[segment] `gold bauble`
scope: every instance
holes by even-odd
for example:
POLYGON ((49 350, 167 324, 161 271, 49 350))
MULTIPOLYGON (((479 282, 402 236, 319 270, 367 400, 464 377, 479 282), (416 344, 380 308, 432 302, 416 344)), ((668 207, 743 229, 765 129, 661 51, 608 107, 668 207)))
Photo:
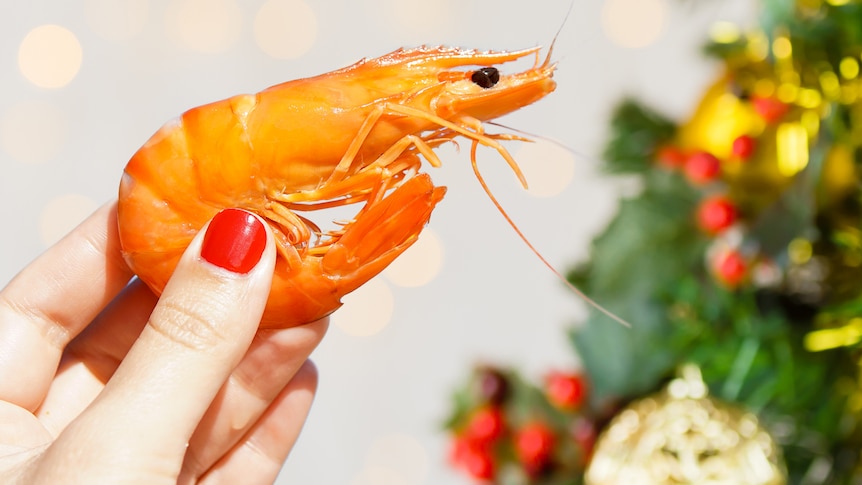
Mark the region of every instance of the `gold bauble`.
POLYGON ((728 76, 722 75, 708 87, 689 120, 678 128, 678 145, 684 149, 694 149, 708 151, 720 159, 727 159, 731 157, 732 141, 740 135, 759 136, 766 126, 763 119, 759 117, 749 103, 742 100, 732 92, 731 81, 728 76))
POLYGON ((779 448, 765 429, 759 425, 755 416, 709 397, 697 367, 687 365, 681 372, 681 376, 673 381, 661 392, 633 403, 617 415, 600 437, 585 475, 586 485, 661 485, 665 484, 730 485, 782 485, 786 483, 786 474, 779 448))

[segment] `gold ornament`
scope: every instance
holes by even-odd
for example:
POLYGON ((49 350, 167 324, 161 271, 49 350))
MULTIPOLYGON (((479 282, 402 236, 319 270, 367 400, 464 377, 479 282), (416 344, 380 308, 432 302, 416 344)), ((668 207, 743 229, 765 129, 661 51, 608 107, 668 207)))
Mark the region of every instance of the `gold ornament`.
POLYGON ((782 485, 786 483, 786 473, 779 448, 768 433, 759 424, 755 416, 709 397, 698 368, 694 366, 684 366, 680 377, 672 381, 662 392, 635 402, 617 415, 600 437, 585 475, 586 485, 684 485, 782 485))
POLYGON ((732 91, 730 78, 726 75, 722 75, 707 89, 689 121, 680 127, 678 135, 678 143, 681 148, 690 150, 694 149, 708 151, 720 159, 725 160, 731 158, 731 148, 734 139, 741 135, 759 136, 765 128, 766 124, 756 113, 749 103, 738 98, 732 91))

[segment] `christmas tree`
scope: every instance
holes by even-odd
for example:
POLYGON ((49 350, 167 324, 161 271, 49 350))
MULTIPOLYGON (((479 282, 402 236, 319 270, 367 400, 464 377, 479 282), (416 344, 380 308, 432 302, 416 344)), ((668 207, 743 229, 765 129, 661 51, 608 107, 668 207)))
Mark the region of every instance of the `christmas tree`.
POLYGON ((617 215, 593 242, 590 258, 568 273, 569 280, 633 326, 627 329, 597 311, 568 335, 584 369, 549 372, 545 383, 526 383, 515 370, 484 365, 474 370, 456 396, 447 428, 453 436, 452 464, 479 481, 552 485, 645 483, 846 484, 862 481, 862 371, 862 272, 862 189, 859 172, 862 167, 862 2, 851 0, 763 0, 760 29, 745 33, 727 24, 716 27, 705 51, 725 67, 720 77, 709 87, 690 118, 679 123, 634 100, 625 100, 615 110, 604 158, 606 171, 640 179, 640 193, 622 201, 617 215))

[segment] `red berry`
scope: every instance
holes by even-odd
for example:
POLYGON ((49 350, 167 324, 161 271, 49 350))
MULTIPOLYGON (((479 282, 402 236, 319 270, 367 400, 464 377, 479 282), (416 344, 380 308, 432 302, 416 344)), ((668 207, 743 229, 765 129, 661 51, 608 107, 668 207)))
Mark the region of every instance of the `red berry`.
POLYGON ((519 461, 529 474, 534 474, 541 472, 548 464, 553 454, 556 439, 554 433, 546 424, 539 422, 535 422, 526 425, 518 431, 515 437, 515 451, 519 461))
POLYGON ((677 147, 671 146, 665 146, 658 149, 655 156, 657 163, 664 168, 673 169, 683 166, 687 157, 685 153, 677 147))
POLYGON ((488 406, 480 408, 473 413, 468 422, 464 432, 465 437, 474 442, 484 444, 492 443, 501 437, 505 431, 505 423, 503 415, 499 407, 488 406))
POLYGON ((464 467, 470 475, 472 477, 481 480, 492 480, 494 477, 494 460, 488 452, 479 450, 474 450, 474 452, 470 453, 465 460, 464 467))
POLYGON ((484 480, 490 480, 494 478, 495 472, 495 466, 494 459, 490 450, 486 447, 480 446, 465 437, 455 437, 450 455, 450 460, 453 466, 465 470, 472 478, 484 480))
POLYGON ((702 185, 708 183, 717 179, 721 171, 721 163, 715 156, 710 153, 703 151, 698 151, 693 154, 686 160, 684 168, 685 174, 689 181, 696 185, 702 185))
POLYGON ((748 265, 742 255, 738 251, 732 250, 719 257, 716 266, 716 274, 720 281, 731 287, 735 287, 739 285, 744 281, 748 274, 748 265))
POLYGON ((546 391, 549 401, 556 406, 560 408, 570 410, 578 408, 582 403, 586 395, 586 385, 582 376, 578 374, 570 374, 559 372, 553 372, 547 377, 546 384, 546 391))
POLYGON ((449 457, 450 462, 453 466, 458 467, 462 466, 469 449, 472 445, 467 439, 462 436, 455 436, 452 442, 449 457))
POLYGON ((464 457, 463 466, 467 473, 473 478, 483 480, 492 480, 495 475, 495 465, 494 460, 489 451, 478 448, 471 448, 464 457))
POLYGON ((729 227, 736 221, 738 215, 736 207, 730 199, 725 196, 720 195, 704 199, 700 204, 697 210, 697 223, 701 229, 710 234, 716 234, 729 227))
POLYGON ((767 97, 754 97, 751 102, 754 109, 767 123, 772 123, 781 119, 789 110, 789 106, 775 98, 767 97))
POLYGON ((743 161, 749 159, 756 148, 756 142, 753 137, 746 135, 741 135, 734 140, 732 146, 732 152, 735 157, 743 161))

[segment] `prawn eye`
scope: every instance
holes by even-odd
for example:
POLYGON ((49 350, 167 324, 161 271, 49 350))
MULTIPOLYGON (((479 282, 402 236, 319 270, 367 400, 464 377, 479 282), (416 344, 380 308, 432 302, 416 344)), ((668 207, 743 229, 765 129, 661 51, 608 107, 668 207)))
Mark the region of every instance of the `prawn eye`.
POLYGON ((490 88, 497 84, 500 78, 499 71, 493 67, 484 67, 474 72, 471 76, 471 81, 483 88, 490 88))

